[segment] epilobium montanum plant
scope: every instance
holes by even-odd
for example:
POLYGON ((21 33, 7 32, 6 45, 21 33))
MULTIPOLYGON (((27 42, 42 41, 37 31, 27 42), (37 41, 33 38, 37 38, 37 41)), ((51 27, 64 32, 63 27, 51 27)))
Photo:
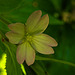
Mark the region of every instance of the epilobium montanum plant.
POLYGON ((26 20, 28 21, 24 24, 20 23, 9 24, 11 25, 8 26, 11 31, 7 32, 6 35, 9 40, 12 44, 18 44, 17 52, 16 53, 16 57, 19 64, 22 64, 24 61, 25 60, 28 66, 32 65, 34 63, 35 59, 35 51, 38 51, 39 53, 46 54, 53 54, 54 52, 53 48, 51 47, 56 46, 57 46, 57 42, 51 37, 45 34, 43 34, 43 33, 47 27, 49 23, 49 19, 48 14, 47 14, 42 17, 41 18, 42 12, 39 10, 34 12, 29 16, 30 17, 26 20))

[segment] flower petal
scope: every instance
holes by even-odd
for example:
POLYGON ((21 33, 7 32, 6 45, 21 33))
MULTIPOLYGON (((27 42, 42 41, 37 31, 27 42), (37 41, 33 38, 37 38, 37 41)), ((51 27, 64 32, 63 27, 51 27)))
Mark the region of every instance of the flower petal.
POLYGON ((11 31, 10 31, 5 34, 7 38, 8 38, 10 42, 14 44, 18 44, 21 40, 23 37, 23 36, 18 34, 11 31))
POLYGON ((39 10, 34 12, 29 16, 29 17, 26 23, 27 28, 27 32, 32 32, 33 28, 35 28, 36 24, 37 24, 42 14, 43 13, 39 10))
MULTIPOLYGON (((41 18, 40 19, 37 24, 34 25, 34 27, 30 27, 30 28, 29 31, 30 29, 29 33, 31 34, 35 34, 44 32, 44 31, 47 27, 49 23, 49 18, 47 14, 45 15, 41 18), (30 33, 30 31, 31 31, 31 32, 30 33)), ((35 15, 35 17, 36 17, 36 16, 35 15)))
POLYGON ((58 45, 56 41, 54 40, 56 39, 54 39, 48 35, 44 34, 42 34, 34 36, 33 40, 34 38, 35 40, 45 44, 51 46, 57 46, 58 45))
POLYGON ((25 59, 28 66, 29 66, 34 63, 35 59, 35 51, 28 42, 24 42, 24 43, 18 46, 16 55, 18 63, 21 64, 24 62, 25 59))
POLYGON ((46 15, 45 15, 41 18, 37 24, 36 28, 32 29, 35 31, 33 32, 40 32, 38 31, 43 32, 44 32, 44 31, 47 27, 49 23, 49 17, 47 13, 46 15))
POLYGON ((33 64, 35 60, 35 51, 28 42, 27 46, 26 57, 26 62, 28 65, 29 66, 33 64))
POLYGON ((32 41, 32 47, 40 53, 45 54, 53 54, 54 52, 54 50, 49 46, 41 42, 34 39, 32 41))
POLYGON ((16 33, 18 33, 22 35, 24 35, 25 31, 25 27, 24 24, 20 23, 13 23, 15 24, 11 24, 8 26, 10 30, 11 30, 16 33))
POLYGON ((24 44, 19 45, 17 49, 16 56, 18 63, 21 64, 23 63, 25 59, 26 47, 26 43, 22 43, 24 44))

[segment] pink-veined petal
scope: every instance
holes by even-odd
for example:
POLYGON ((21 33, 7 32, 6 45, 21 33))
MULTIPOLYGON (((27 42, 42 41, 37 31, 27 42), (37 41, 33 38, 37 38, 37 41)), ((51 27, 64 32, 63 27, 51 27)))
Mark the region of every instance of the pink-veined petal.
POLYGON ((22 40, 23 36, 18 34, 11 31, 10 31, 5 34, 6 36, 12 44, 17 44, 22 40))
POLYGON ((16 55, 18 63, 21 64, 25 61, 23 60, 25 60, 28 66, 29 66, 34 63, 35 59, 35 51, 27 41, 22 44, 18 46, 16 55))
POLYGON ((32 28, 33 27, 30 28, 31 32, 28 33, 33 34, 38 34, 44 32, 44 31, 47 27, 49 23, 49 18, 47 14, 45 15, 41 18, 40 19, 36 25, 32 28))
POLYGON ((36 33, 40 33, 44 32, 47 27, 49 23, 49 18, 48 14, 47 14, 43 16, 39 21, 36 26, 33 30, 33 34, 36 33))
POLYGON ((25 34, 25 28, 24 24, 20 23, 14 23, 12 24, 11 24, 8 26, 10 30, 11 30, 16 33, 23 35, 25 34))
POLYGON ((37 41, 45 44, 50 46, 54 46, 53 47, 58 45, 56 41, 54 40, 56 39, 54 39, 50 36, 46 34, 39 34, 41 35, 37 35, 32 38, 37 41))
POLYGON ((20 44, 17 49, 16 56, 18 63, 21 64, 24 62, 26 55, 25 57, 26 53, 26 43, 22 43, 24 44, 20 44))
POLYGON ((26 53, 26 62, 28 66, 32 65, 34 63, 35 59, 35 51, 28 42, 27 44, 27 48, 26 53))
POLYGON ((42 14, 41 10, 40 10, 33 12, 29 17, 27 20, 26 24, 27 28, 27 32, 32 33, 32 31, 36 26, 36 25, 40 19, 42 14))
POLYGON ((52 48, 49 46, 41 42, 34 39, 33 38, 31 45, 32 43, 32 47, 37 51, 40 53, 45 54, 53 54, 54 52, 53 48, 52 48))

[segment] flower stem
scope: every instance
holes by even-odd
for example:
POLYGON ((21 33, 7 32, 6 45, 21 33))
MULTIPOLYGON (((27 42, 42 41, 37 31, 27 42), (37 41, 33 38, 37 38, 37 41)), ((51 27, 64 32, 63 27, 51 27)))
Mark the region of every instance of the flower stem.
POLYGON ((71 66, 75 67, 75 64, 67 61, 55 59, 53 58, 48 58, 37 56, 36 55, 36 60, 49 60, 55 62, 66 64, 71 66))

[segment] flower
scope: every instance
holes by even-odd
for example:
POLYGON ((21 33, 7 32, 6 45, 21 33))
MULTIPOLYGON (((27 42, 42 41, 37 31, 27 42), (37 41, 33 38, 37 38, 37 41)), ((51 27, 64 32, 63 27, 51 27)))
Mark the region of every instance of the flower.
POLYGON ((25 60, 28 66, 29 66, 34 63, 35 59, 35 51, 38 51, 39 53, 46 54, 53 54, 54 52, 53 48, 51 47, 56 46, 57 46, 57 42, 51 37, 45 34, 43 34, 43 33, 47 27, 49 23, 49 18, 47 14, 42 17, 41 18, 42 12, 39 10, 34 12, 29 16, 30 17, 26 20, 28 21, 24 24, 20 23, 9 24, 11 25, 8 26, 11 31, 7 32, 6 35, 9 40, 12 44, 18 44, 17 52, 16 53, 16 57, 19 64, 22 64, 24 61, 25 60))

